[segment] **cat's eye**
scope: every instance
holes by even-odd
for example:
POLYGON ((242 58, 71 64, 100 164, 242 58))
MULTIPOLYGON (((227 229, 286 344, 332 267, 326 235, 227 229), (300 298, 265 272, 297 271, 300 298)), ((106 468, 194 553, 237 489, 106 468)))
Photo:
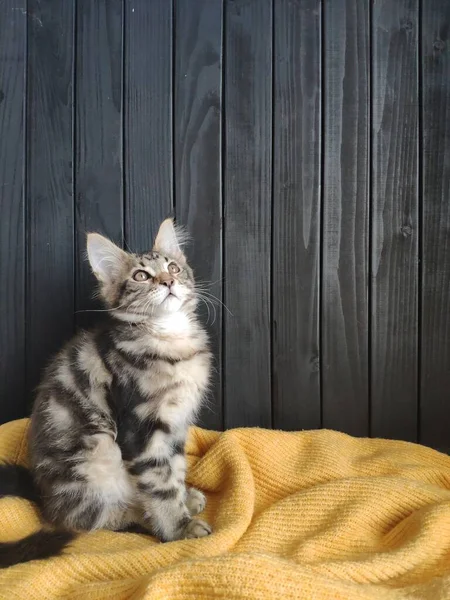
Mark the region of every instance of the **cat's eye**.
POLYGON ((138 282, 142 282, 148 280, 150 276, 149 275, 146 271, 138 270, 140 271, 135 272, 133 276, 133 279, 138 282))
POLYGON ((168 267, 169 273, 173 274, 177 274, 180 273, 181 270, 179 266, 174 263, 170 263, 168 267))

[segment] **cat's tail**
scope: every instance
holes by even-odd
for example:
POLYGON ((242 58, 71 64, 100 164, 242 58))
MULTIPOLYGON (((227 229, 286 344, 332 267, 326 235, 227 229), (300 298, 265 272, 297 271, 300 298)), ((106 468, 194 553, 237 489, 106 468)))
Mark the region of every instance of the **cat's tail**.
MULTIPOLYGON (((17 541, 0 543, 0 569, 17 564, 34 560, 44 559, 59 555, 69 542, 75 537, 74 533, 66 531, 55 531, 41 530, 17 541)), ((11 464, 0 464, 0 498, 10 496, 21 497, 40 505, 40 497, 29 470, 22 466, 11 464)))

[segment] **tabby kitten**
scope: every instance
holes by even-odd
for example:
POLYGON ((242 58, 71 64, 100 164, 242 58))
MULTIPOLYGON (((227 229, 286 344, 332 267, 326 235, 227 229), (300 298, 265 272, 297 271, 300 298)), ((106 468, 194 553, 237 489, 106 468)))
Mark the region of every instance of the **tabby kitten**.
POLYGON ((30 436, 30 459, 32 480, 24 470, 11 465, 0 467, 0 495, 20 495, 38 501, 44 520, 61 532, 42 532, 19 542, 0 545, 0 565, 49 556, 60 551, 72 534, 60 533, 102 529, 119 530, 137 524, 165 541, 206 536, 212 532, 205 520, 192 518, 205 508, 205 497, 199 490, 184 487, 186 467, 184 449, 187 431, 199 408, 208 385, 211 358, 206 334, 196 317, 197 298, 192 271, 181 248, 180 235, 170 218, 161 224, 152 252, 140 255, 127 253, 99 234, 89 234, 87 240, 89 262, 100 284, 100 295, 108 311, 108 320, 96 330, 80 333, 52 360, 40 385, 31 419, 30 436))

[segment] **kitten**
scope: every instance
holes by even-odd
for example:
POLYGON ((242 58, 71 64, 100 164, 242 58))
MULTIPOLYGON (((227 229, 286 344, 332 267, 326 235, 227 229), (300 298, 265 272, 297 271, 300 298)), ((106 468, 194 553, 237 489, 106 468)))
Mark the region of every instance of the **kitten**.
POLYGON ((101 529, 119 530, 137 524, 165 541, 206 536, 212 532, 206 521, 192 518, 205 508, 205 496, 197 490, 186 488, 184 446, 188 428, 195 417, 208 386, 211 358, 206 334, 195 314, 197 299, 193 275, 181 248, 181 237, 170 218, 161 224, 152 252, 140 255, 127 253, 99 234, 88 234, 87 245, 89 262, 100 284, 100 295, 108 311, 107 321, 95 330, 78 334, 50 363, 39 388, 32 415, 29 440, 31 473, 12 465, 0 466, 0 495, 20 495, 37 501, 45 521, 55 527, 56 531, 40 532, 26 540, 0 545, 0 567, 60 552, 74 532, 101 529))

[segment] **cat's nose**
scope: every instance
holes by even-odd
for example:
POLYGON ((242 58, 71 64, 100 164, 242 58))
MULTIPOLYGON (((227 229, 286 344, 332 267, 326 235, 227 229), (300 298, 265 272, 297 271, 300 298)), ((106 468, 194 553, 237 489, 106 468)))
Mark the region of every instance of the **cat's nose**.
POLYGON ((162 272, 164 273, 159 274, 158 278, 161 285, 166 285, 169 289, 174 283, 174 279, 167 273, 162 272))

